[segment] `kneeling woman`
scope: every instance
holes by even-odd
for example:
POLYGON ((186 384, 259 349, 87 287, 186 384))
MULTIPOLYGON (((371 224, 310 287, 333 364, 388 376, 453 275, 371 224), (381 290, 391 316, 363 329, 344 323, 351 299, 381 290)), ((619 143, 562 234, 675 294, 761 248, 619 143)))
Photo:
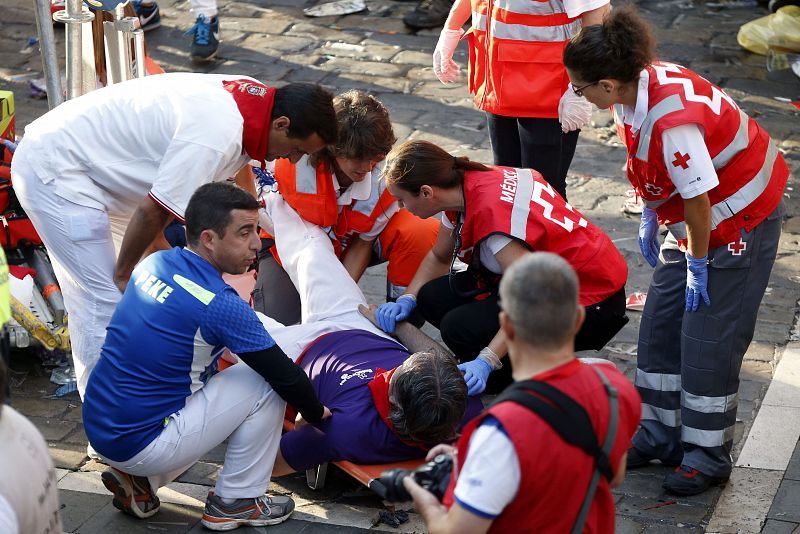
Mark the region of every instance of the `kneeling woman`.
MULTIPOLYGON (((498 285, 503 273, 513 262, 531 251, 546 251, 559 254, 577 271, 580 283, 580 302, 586 309, 586 319, 577 336, 575 350, 600 349, 626 324, 624 284, 627 278, 627 264, 608 237, 573 208, 535 170, 488 166, 453 155, 427 141, 407 141, 389 155, 384 175, 389 191, 413 214, 425 219, 444 211, 436 245, 423 261, 404 295, 395 302, 382 305, 377 314, 380 325, 386 332, 392 332, 396 321, 403 320, 417 307, 428 322, 439 328, 444 341, 460 360, 472 396, 482 392, 492 371, 503 367, 499 359, 506 354, 505 342, 499 331, 498 285), (466 271, 452 272, 456 257, 469 265, 466 271)), ((503 372, 494 374, 489 382, 489 390, 498 390, 511 382, 509 366, 505 364, 503 372)))

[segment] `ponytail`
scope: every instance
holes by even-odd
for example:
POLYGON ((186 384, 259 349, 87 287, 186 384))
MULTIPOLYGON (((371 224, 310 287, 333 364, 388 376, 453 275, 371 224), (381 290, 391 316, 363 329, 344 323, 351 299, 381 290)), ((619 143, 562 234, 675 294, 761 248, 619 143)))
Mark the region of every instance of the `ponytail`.
POLYGON ((643 20, 634 7, 626 6, 609 12, 602 24, 586 27, 567 44, 564 53, 564 65, 582 81, 587 83, 596 82, 602 79, 614 79, 624 83, 631 82, 638 79, 640 71, 655 60, 656 41, 652 29, 648 23, 643 20))
POLYGON ((420 188, 424 185, 434 186, 446 189, 461 186, 464 181, 464 172, 469 171, 487 171, 491 169, 480 163, 471 161, 465 156, 453 156, 439 146, 427 141, 411 140, 403 143, 390 152, 383 173, 384 178, 387 185, 394 185, 415 195, 419 194, 420 188))

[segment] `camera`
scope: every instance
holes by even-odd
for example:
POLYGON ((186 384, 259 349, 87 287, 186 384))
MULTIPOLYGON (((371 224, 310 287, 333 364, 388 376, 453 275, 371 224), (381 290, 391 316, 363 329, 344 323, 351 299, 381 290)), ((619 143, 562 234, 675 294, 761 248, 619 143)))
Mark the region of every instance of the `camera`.
POLYGON ((404 476, 410 476, 421 486, 433 494, 441 501, 448 487, 453 466, 453 460, 449 455, 439 454, 431 461, 412 471, 403 469, 393 469, 384 471, 378 479, 374 479, 369 483, 369 487, 388 502, 401 502, 410 501, 411 497, 403 485, 404 476))

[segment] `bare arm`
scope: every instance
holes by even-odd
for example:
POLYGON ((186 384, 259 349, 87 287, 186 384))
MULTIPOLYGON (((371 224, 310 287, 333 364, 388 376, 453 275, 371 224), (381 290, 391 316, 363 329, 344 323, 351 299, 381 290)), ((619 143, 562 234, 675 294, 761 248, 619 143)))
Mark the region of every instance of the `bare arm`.
MULTIPOLYGON (((406 321, 397 323, 394 336, 412 353, 421 352, 430 352, 436 355, 441 355, 456 358, 449 350, 416 327, 406 321)), ((378 308, 374 305, 368 308, 363 305, 359 305, 359 312, 372 322, 374 325, 379 327, 375 319, 375 310, 378 308)))
POLYGON ((438 235, 433 247, 423 260, 408 287, 405 293, 416 296, 423 285, 429 281, 444 275, 448 273, 455 243, 453 233, 453 229, 448 228, 440 224, 438 235))
POLYGON ((374 239, 366 240, 362 239, 358 236, 354 236, 347 248, 346 253, 342 261, 343 265, 354 281, 358 282, 369 264, 371 258, 374 241, 374 239))
POLYGON ((134 267, 141 259, 143 254, 159 237, 164 241, 163 232, 166 227, 173 219, 173 215, 162 208, 151 198, 147 196, 141 202, 134 213, 127 227, 116 263, 114 281, 120 291, 124 291, 134 267))
POLYGON ((258 198, 255 185, 255 178, 253 173, 249 164, 246 164, 238 171, 235 177, 235 184, 249 193, 254 197, 258 198))
POLYGON ((684 214, 688 237, 688 251, 691 256, 695 258, 704 258, 708 253, 708 247, 710 235, 711 218, 710 213, 710 203, 707 192, 696 197, 689 199, 684 199, 684 214))
POLYGON ((449 14, 444 26, 447 29, 460 29, 471 16, 471 4, 469 0, 455 0, 452 6, 449 14))

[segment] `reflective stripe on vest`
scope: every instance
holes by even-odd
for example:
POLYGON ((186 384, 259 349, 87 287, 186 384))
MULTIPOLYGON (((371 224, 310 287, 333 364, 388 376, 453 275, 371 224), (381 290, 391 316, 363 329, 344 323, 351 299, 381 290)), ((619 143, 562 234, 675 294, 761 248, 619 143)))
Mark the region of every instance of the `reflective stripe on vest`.
POLYGON ((643 371, 637 368, 634 382, 636 386, 656 391, 669 391, 676 392, 681 391, 681 374, 675 374, 653 373, 643 371))
POLYGON ((689 393, 684 390, 681 396, 681 405, 696 412, 705 413, 716 413, 723 414, 736 409, 738 402, 738 396, 736 393, 729 395, 716 397, 706 396, 702 396, 689 393))
POLYGON ((683 424, 681 428, 681 440, 685 442, 708 448, 713 447, 721 447, 727 442, 732 441, 734 432, 734 426, 727 427, 725 430, 706 430, 694 428, 683 424))
POLYGON ((370 218, 381 197, 383 192, 379 186, 378 182, 371 184, 373 185, 371 189, 370 197, 364 200, 357 200, 352 206, 352 211, 358 212, 370 218))
POLYGON ((643 402, 642 405, 641 420, 653 420, 658 421, 666 426, 676 428, 681 425, 681 415, 680 408, 672 410, 653 406, 643 402))
POLYGON ((778 156, 778 150, 774 143, 770 140, 768 146, 766 157, 763 165, 756 175, 745 185, 732 195, 711 207, 711 230, 716 229, 718 225, 727 219, 737 214, 744 209, 759 197, 766 189, 772 176, 773 167, 778 156))
MULTIPOLYGON (((715 230, 724 221, 736 215, 761 196, 768 186, 771 178, 774 165, 779 153, 774 143, 770 140, 768 146, 766 158, 760 170, 750 181, 731 196, 711 206, 711 231, 715 230)), ((674 223, 666 226, 676 239, 681 240, 688 239, 685 222, 674 223)), ((650 207, 650 203, 646 204, 650 207)))
POLYGON ((545 2, 526 0, 496 0, 493 4, 495 7, 509 12, 519 14, 544 16, 553 14, 566 13, 563 2, 555 0, 545 2))
POLYGON ((648 161, 653 127, 658 120, 670 113, 684 109, 683 103, 679 95, 675 94, 664 99, 653 107, 647 114, 638 133, 639 142, 635 157, 642 161, 648 161))
MULTIPOLYGON (((579 19, 567 24, 552 26, 532 26, 517 24, 510 24, 492 19, 491 30, 492 37, 502 39, 532 42, 565 42, 581 31, 581 23, 579 19)), ((472 28, 478 31, 486 32, 486 15, 476 12, 472 12, 472 28)))
POLYGON ((515 236, 522 236, 523 240, 527 235, 528 220, 530 212, 530 207, 535 181, 530 169, 517 169, 517 188, 512 209, 511 224, 511 234, 515 236))
POLYGON ((731 142, 712 159, 713 165, 715 169, 720 169, 726 165, 735 156, 741 151, 747 148, 749 143, 749 126, 750 118, 739 108, 740 120, 740 124, 736 134, 731 142))
POLYGON ((317 168, 309 165, 295 165, 296 173, 295 177, 296 189, 297 193, 317 194, 317 168))

